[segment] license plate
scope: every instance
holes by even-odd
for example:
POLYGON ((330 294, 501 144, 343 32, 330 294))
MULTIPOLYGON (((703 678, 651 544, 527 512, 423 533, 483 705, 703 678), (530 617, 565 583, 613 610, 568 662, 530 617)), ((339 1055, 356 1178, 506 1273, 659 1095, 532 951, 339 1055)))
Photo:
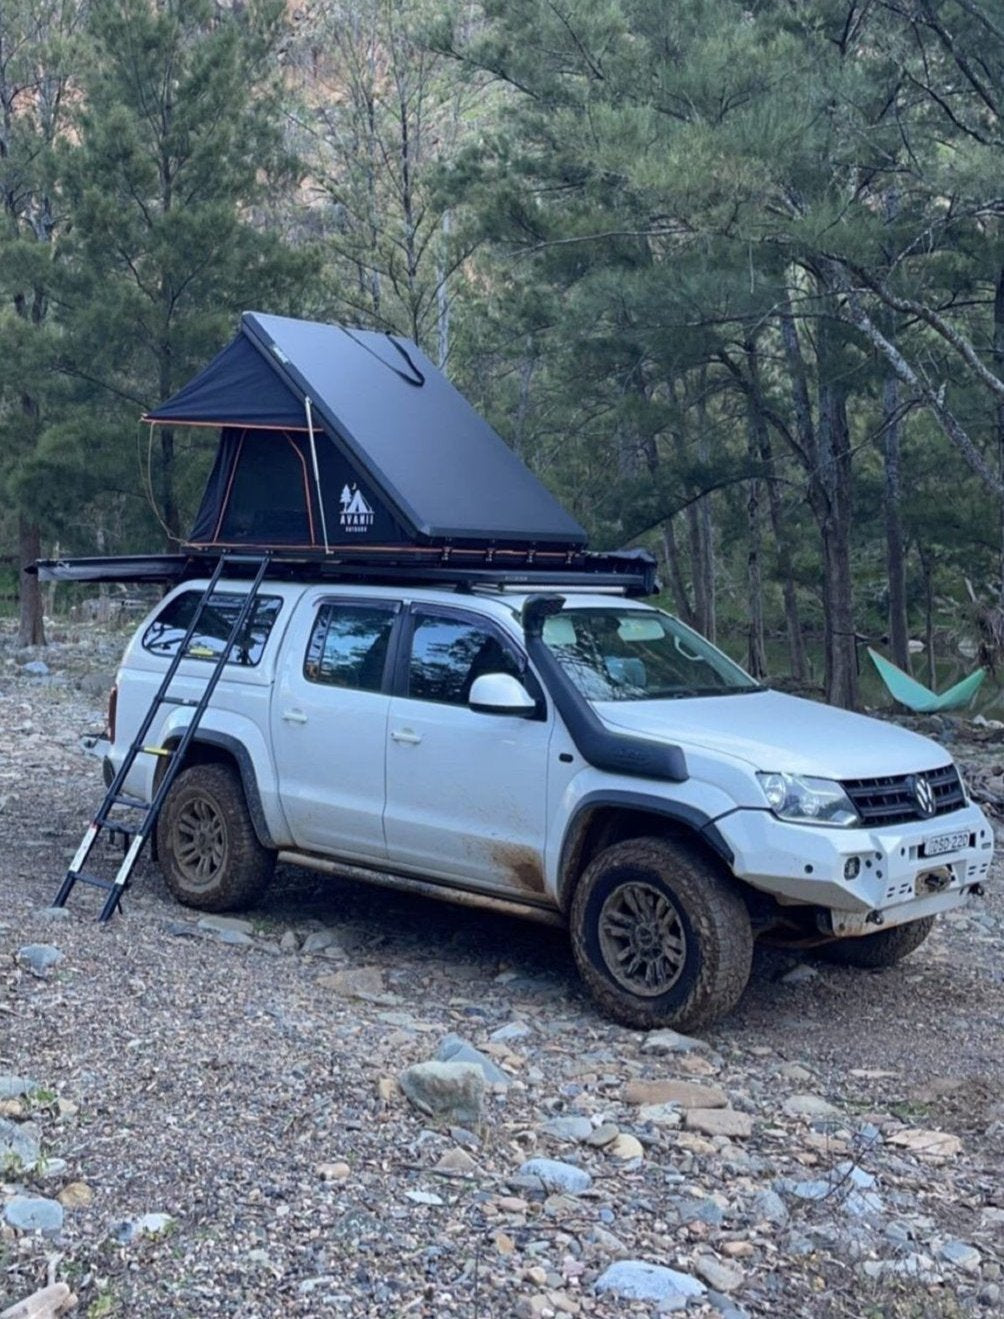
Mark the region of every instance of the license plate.
POLYGON ((969 847, 970 835, 967 831, 941 835, 927 840, 923 846, 923 856, 931 857, 957 851, 969 847))

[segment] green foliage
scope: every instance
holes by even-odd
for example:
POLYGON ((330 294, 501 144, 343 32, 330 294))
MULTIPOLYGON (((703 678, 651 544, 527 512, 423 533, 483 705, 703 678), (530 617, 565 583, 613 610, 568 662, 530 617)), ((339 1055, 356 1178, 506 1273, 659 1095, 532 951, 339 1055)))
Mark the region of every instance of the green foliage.
POLYGON ((920 5, 861 5, 848 0, 586 0, 560 6, 544 0, 334 0, 297 12, 274 0, 229 5, 191 0, 10 0, 0 14, 0 434, 7 459, 0 480, 9 504, 79 550, 147 548, 158 534, 145 487, 175 535, 197 495, 211 447, 201 435, 137 432, 137 416, 181 385, 223 345, 244 307, 360 322, 416 337, 588 527, 598 548, 636 540, 660 554, 673 604, 710 631, 720 621, 744 633, 761 598, 770 648, 787 631, 792 669, 801 670, 793 631, 824 632, 830 693, 853 700, 853 682, 838 691, 857 629, 876 639, 889 627, 893 548, 885 524, 898 521, 907 557, 906 602, 911 628, 956 627, 967 577, 983 597, 1004 598, 1000 473, 1004 472, 1004 236, 1000 198, 1004 27, 989 0, 927 0, 920 5))

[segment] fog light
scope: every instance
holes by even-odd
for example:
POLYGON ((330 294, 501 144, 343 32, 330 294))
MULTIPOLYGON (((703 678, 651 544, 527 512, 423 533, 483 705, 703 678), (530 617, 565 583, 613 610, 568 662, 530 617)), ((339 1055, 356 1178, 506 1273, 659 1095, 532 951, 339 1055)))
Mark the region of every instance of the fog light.
POLYGON ((844 878, 849 881, 857 878, 860 873, 861 867, 860 858, 856 856, 848 858, 845 862, 844 871, 844 878))

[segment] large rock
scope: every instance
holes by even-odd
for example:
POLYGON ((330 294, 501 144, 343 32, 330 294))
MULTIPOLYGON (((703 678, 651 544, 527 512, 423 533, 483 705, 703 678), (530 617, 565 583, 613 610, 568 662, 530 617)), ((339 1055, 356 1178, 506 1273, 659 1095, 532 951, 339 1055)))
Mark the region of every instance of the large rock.
POLYGON ((731 1138, 746 1138, 752 1134, 753 1118, 748 1114, 727 1108, 711 1108, 695 1109, 687 1111, 685 1122, 686 1127, 712 1136, 723 1136, 731 1138))
POLYGON ((519 1172, 520 1177, 538 1177, 546 1191, 570 1194, 576 1194, 590 1188, 592 1180, 590 1174, 583 1169, 560 1161, 543 1158, 534 1158, 521 1165, 519 1172))
POLYGON ((971 1245, 961 1240, 949 1240, 943 1244, 938 1252, 939 1257, 956 1266, 968 1273, 975 1275, 979 1274, 982 1261, 982 1257, 979 1251, 971 1245))
POLYGON ((955 1135, 939 1131, 916 1128, 907 1128, 886 1137, 887 1143, 904 1148, 923 1160, 934 1163, 939 1163, 958 1155, 963 1148, 961 1140, 955 1135))
POLYGON ((485 1088, 484 1073, 480 1066, 470 1062, 433 1060, 413 1065, 399 1075, 400 1088, 409 1100, 419 1111, 436 1121, 467 1127, 476 1126, 481 1122, 485 1088))
POLYGON ((1 1075, 0 1080, 0 1100, 18 1098, 32 1094, 40 1088, 38 1083, 30 1078, 14 1075, 1 1075))
POLYGON ((494 1043, 507 1043, 526 1038, 532 1033, 530 1028, 526 1023, 519 1021, 511 1021, 493 1031, 489 1037, 494 1043))
POLYGON ((643 1053, 667 1054, 672 1053, 687 1053, 697 1050, 707 1051, 709 1047, 704 1041, 681 1034, 673 1030, 666 1028, 650 1032, 646 1036, 641 1047, 643 1053))
POLYGON ((620 1132, 607 1147, 607 1153, 614 1158, 625 1162, 634 1159, 641 1159, 644 1155, 644 1148, 639 1140, 630 1133, 620 1132))
POLYGON ((764 1189, 755 1196, 751 1204, 750 1215, 754 1222, 768 1222, 782 1226, 787 1222, 789 1215, 785 1203, 777 1192, 771 1189, 764 1189))
POLYGON ((695 1271, 708 1286, 720 1293, 729 1293, 738 1289, 743 1284, 744 1272, 736 1262, 720 1260, 710 1255, 699 1255, 694 1263, 695 1271))
POLYGON ((63 954, 59 948, 53 945, 43 944, 30 944, 21 947, 18 951, 18 958, 35 976, 42 976, 51 968, 62 960, 63 954))
POLYGON ((338 938, 333 931, 326 929, 311 931, 303 940, 302 951, 306 954, 316 954, 338 945, 338 938))
POLYGON ((594 1283, 595 1290, 600 1293, 609 1293, 626 1299, 655 1302, 667 1308, 679 1302, 685 1304, 689 1299, 701 1297, 707 1292, 704 1284, 694 1277, 667 1267, 634 1260, 618 1260, 607 1268, 594 1283))
POLYGON ((171 1215, 163 1212, 150 1212, 133 1219, 120 1222, 113 1228, 113 1235, 120 1244, 130 1244, 145 1236, 154 1237, 165 1234, 171 1230, 175 1221, 171 1215))
POLYGON ((39 1161, 41 1154, 38 1128, 32 1123, 16 1123, 0 1117, 0 1174, 13 1164, 12 1172, 22 1168, 33 1168, 39 1161))
POLYGON ((435 1059, 442 1062, 461 1062, 470 1063, 481 1068, 485 1081, 489 1084, 508 1087, 512 1079, 489 1058, 471 1044, 455 1034, 449 1034, 443 1038, 436 1052, 435 1059))
POLYGON ((11 1227, 23 1231, 38 1231, 48 1234, 58 1233, 62 1227, 64 1219, 64 1210, 57 1201, 42 1197, 22 1196, 15 1196, 7 1204, 4 1211, 4 1219, 11 1227))
POLYGON ((828 1101, 817 1095, 810 1093, 800 1093, 788 1097, 783 1103, 783 1111, 789 1116, 798 1116, 810 1118, 834 1117, 840 1115, 840 1110, 828 1101))
POLYGON ((589 1118, 581 1115, 564 1115, 548 1120, 543 1127, 543 1132, 559 1140, 574 1142, 584 1142, 592 1135, 594 1128, 589 1118))
POLYGON ((645 1081, 631 1081, 624 1088, 624 1102, 636 1105, 656 1105, 672 1103, 685 1109, 698 1108, 725 1108, 728 1103, 726 1093, 717 1086, 672 1079, 645 1081))
POLYGON ((199 929, 219 934, 225 932, 230 932, 253 936, 255 929, 254 923, 246 919, 222 915, 211 914, 200 918, 197 923, 199 929))

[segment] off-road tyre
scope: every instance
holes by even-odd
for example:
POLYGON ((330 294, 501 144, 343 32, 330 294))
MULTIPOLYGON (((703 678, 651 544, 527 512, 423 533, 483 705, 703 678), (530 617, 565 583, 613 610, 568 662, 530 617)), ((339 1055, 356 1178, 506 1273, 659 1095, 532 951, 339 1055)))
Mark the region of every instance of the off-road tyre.
POLYGON ((890 967, 919 948, 925 941, 933 928, 935 917, 928 917, 866 935, 840 939, 813 949, 815 956, 833 963, 860 968, 875 969, 890 967))
POLYGON ((708 1024, 727 1014, 737 1004, 749 980, 754 940, 748 911, 736 884, 713 859, 689 843, 644 836, 614 844, 597 855, 585 869, 575 889, 569 914, 571 944, 582 979, 604 1012, 618 1022, 640 1030, 667 1026, 687 1030, 708 1024), (652 983, 639 984, 653 966, 652 983), (632 907, 639 914, 632 929, 632 907), (644 969, 632 972, 635 961, 644 969))
POLYGON ((211 912, 234 910, 251 905, 260 895, 274 871, 276 854, 260 844, 249 816, 241 783, 235 772, 223 764, 196 765, 180 773, 166 799, 157 824, 157 847, 159 862, 169 890, 182 904, 211 912))

